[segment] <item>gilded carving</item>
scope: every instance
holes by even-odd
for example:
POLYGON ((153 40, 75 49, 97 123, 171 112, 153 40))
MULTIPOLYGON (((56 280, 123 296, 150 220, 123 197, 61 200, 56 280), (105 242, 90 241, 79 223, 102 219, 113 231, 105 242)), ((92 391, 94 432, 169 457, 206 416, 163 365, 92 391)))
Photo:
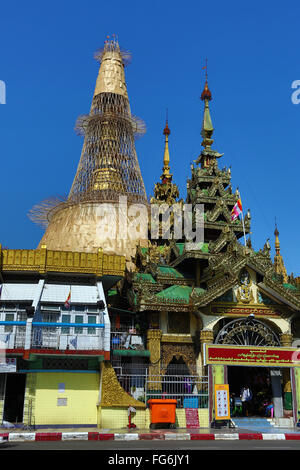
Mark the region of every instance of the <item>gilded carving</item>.
POLYGON ((285 333, 287 334, 282 334, 280 338, 281 342, 281 345, 284 347, 290 347, 292 346, 293 336, 294 335, 290 334, 285 333))
POLYGON ((239 278, 240 283, 239 287, 236 293, 236 296, 238 301, 243 303, 247 303, 254 302, 254 297, 252 289, 252 283, 251 278, 249 272, 245 269, 243 269, 240 275, 240 280, 239 278))
POLYGON ((77 273, 87 273, 94 274, 99 276, 104 274, 109 275, 124 275, 125 271, 125 256, 104 254, 101 248, 95 253, 59 251, 48 250, 44 244, 40 249, 34 250, 26 250, 2 249, 2 261, 0 257, 0 270, 19 271, 27 271, 43 273, 48 272, 77 273))
POLYGON ((214 338, 214 334, 213 331, 203 330, 201 331, 200 332, 200 339, 201 343, 213 343, 214 338))
POLYGON ((164 334, 162 337, 162 342, 167 343, 191 343, 193 342, 192 337, 190 334, 180 334, 175 335, 171 334, 164 334))
POLYGON ((151 377, 155 377, 160 374, 161 360, 161 345, 162 331, 158 329, 147 330, 147 348, 150 352, 150 361, 151 365, 149 367, 149 380, 151 384, 151 390, 161 390, 161 383, 155 378, 151 379, 151 377))
POLYGON ((136 408, 146 408, 146 405, 140 401, 136 400, 125 391, 121 386, 118 380, 115 372, 112 366, 109 362, 102 362, 101 365, 102 389, 101 398, 101 407, 127 407, 130 405, 136 408))
POLYGON ((168 364, 175 358, 178 360, 181 358, 183 359, 190 371, 191 375, 196 375, 196 358, 194 350, 192 345, 186 344, 162 344, 162 362, 163 366, 162 370, 162 374, 166 374, 168 364))

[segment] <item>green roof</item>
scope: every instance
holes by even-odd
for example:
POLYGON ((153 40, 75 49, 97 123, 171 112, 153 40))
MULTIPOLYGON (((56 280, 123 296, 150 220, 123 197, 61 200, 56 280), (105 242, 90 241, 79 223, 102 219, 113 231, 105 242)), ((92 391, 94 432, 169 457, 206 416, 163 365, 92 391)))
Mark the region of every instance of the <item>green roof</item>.
POLYGON ((152 283, 156 283, 156 282, 153 277, 150 273, 135 273, 134 277, 135 279, 135 280, 148 282, 152 283))
POLYGON ((293 285, 288 283, 285 283, 283 284, 284 288, 295 291, 298 291, 298 288, 297 287, 293 285))
POLYGON ((174 268, 167 266, 158 266, 159 275, 160 274, 164 276, 171 276, 177 278, 184 278, 183 274, 182 274, 174 268))
MULTIPOLYGON (((187 304, 188 302, 189 304, 190 295, 192 291, 192 287, 188 286, 179 286, 175 285, 167 288, 157 294, 156 295, 157 298, 166 301, 173 301, 187 304)), ((203 295, 206 291, 204 289, 200 288, 195 288, 195 292, 199 295, 203 295)))

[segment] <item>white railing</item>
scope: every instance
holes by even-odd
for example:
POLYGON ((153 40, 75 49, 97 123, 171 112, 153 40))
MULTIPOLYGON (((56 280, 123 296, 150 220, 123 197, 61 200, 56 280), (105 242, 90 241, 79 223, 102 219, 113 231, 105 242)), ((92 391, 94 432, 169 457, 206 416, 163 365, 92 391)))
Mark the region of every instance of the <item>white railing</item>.
POLYGON ((135 398, 147 404, 150 398, 166 398, 177 399, 177 408, 208 408, 209 387, 207 376, 192 375, 182 374, 183 370, 174 368, 171 372, 172 375, 168 374, 152 374, 147 366, 138 365, 136 366, 133 365, 126 370, 123 366, 115 366, 115 371, 120 384, 124 390, 135 398))
POLYGON ((88 327, 81 325, 74 327, 53 327, 34 326, 33 324, 31 335, 31 349, 45 349, 68 350, 104 350, 104 328, 88 327))
POLYGON ((0 325, 0 338, 1 346, 6 349, 16 349, 25 347, 25 337, 26 327, 23 321, 21 326, 17 325, 17 322, 10 322, 6 325, 0 325))

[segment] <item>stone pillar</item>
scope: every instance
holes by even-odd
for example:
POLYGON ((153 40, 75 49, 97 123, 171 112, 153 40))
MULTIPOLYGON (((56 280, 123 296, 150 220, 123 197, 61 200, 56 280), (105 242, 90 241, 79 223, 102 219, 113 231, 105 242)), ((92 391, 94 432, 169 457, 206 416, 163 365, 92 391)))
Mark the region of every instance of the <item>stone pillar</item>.
MULTIPOLYGON (((291 413, 292 412, 293 404, 292 396, 291 381, 291 372, 290 368, 284 368, 282 369, 283 381, 283 404, 284 410, 286 410, 291 413)), ((281 343, 282 347, 291 347, 292 345, 293 335, 291 334, 286 333, 281 335, 281 343)))
POLYGON ((162 331, 159 329, 147 330, 147 348, 150 352, 150 363, 149 370, 148 389, 154 391, 161 390, 161 381, 158 380, 158 376, 160 375, 161 367, 161 345, 162 331))
POLYGON ((272 390, 273 394, 274 412, 274 416, 277 418, 282 418, 283 416, 283 401, 282 396, 281 377, 281 373, 280 369, 272 368, 271 367, 270 371, 272 390))

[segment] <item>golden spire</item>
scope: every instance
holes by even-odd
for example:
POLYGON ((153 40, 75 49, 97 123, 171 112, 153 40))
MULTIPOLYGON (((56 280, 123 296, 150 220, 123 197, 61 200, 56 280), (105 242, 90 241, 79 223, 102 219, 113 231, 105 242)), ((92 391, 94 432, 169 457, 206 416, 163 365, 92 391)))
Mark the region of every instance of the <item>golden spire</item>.
POLYGON ((275 237, 275 253, 274 262, 275 272, 283 277, 283 282, 286 283, 288 282, 288 278, 287 273, 282 256, 280 252, 279 232, 277 227, 277 223, 275 221, 275 229, 274 233, 275 237))
POLYGON ((168 116, 166 117, 166 124, 162 134, 165 136, 165 142, 163 164, 163 172, 160 177, 161 181, 155 184, 154 193, 154 197, 149 201, 152 203, 166 203, 170 205, 176 202, 176 200, 179 196, 179 191, 177 185, 172 182, 172 176, 173 176, 170 172, 170 164, 169 143, 168 139, 171 132, 168 125, 168 116))
POLYGON ((168 116, 166 119, 166 124, 163 133, 164 136, 165 134, 165 145, 164 152, 163 165, 164 163, 163 169, 163 173, 161 177, 162 182, 172 181, 172 174, 170 174, 170 165, 169 167, 170 160, 169 147, 169 143, 168 139, 171 132, 168 125, 168 116))
POLYGON ((275 237, 275 247, 276 255, 280 255, 280 249, 279 234, 279 230, 278 232, 276 221, 275 223, 275 229, 274 233, 275 237))
POLYGON ((114 93, 123 96, 128 99, 124 67, 126 64, 127 57, 121 50, 117 40, 115 38, 111 39, 107 35, 107 39, 104 44, 103 48, 96 52, 95 59, 101 62, 94 92, 94 97, 101 93, 114 93))

